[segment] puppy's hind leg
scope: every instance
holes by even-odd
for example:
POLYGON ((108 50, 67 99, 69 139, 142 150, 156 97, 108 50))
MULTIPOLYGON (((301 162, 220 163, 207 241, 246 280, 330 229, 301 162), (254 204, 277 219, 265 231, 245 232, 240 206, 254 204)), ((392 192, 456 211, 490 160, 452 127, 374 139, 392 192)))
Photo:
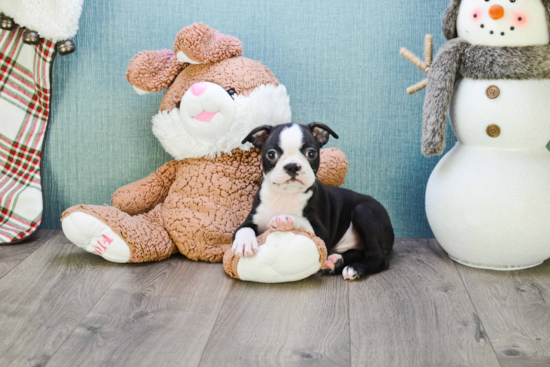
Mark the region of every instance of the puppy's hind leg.
POLYGON ((389 262, 388 255, 393 246, 394 238, 394 233, 389 216, 381 204, 373 199, 372 200, 361 203, 356 206, 352 214, 352 222, 362 241, 364 248, 364 257, 362 261, 347 264, 341 272, 345 280, 356 280, 366 275, 373 274, 383 271, 389 268, 389 262))

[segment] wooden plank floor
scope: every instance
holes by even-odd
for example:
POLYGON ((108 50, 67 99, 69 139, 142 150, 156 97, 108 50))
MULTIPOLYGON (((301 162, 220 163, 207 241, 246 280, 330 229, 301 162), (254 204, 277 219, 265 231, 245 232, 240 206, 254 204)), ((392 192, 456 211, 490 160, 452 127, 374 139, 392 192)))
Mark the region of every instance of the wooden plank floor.
POLYGON ((0 366, 359 366, 496 366, 509 367, 550 366, 550 261, 530 271, 500 272, 476 270, 453 263, 434 240, 397 239, 390 270, 357 282, 345 282, 340 277, 314 276, 297 283, 271 285, 239 282, 226 277, 220 264, 196 263, 177 255, 158 263, 131 265, 111 264, 70 244, 60 231, 43 230, 32 241, 16 246, 0 246, 0 366))

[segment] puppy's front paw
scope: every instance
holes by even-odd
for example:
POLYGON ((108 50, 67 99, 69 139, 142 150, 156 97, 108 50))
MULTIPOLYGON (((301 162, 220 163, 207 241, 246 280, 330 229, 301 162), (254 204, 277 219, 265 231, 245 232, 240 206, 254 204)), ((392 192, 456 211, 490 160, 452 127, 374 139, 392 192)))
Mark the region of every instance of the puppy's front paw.
POLYGON ((269 228, 280 231, 290 231, 294 229, 294 222, 292 216, 286 215, 278 215, 273 218, 269 224, 269 228))
POLYGON ((344 268, 344 263, 343 258, 341 254, 331 254, 327 259, 327 261, 325 262, 321 271, 324 274, 328 274, 330 275, 335 274, 339 274, 341 273, 343 268, 344 268))
POLYGON ((235 239, 233 243, 232 250, 235 256, 240 257, 248 257, 253 255, 257 253, 258 249, 258 244, 255 232, 250 228, 242 228, 235 234, 235 239))

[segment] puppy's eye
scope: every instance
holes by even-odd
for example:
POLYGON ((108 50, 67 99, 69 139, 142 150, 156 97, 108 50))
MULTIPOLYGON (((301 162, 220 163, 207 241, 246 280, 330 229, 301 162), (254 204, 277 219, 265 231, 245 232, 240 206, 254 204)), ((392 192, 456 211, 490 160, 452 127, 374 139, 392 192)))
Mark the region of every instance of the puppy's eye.
POLYGON ((316 150, 314 149, 308 149, 306 152, 306 157, 311 160, 317 158, 317 154, 318 154, 316 150))
POLYGON ((273 161, 277 159, 278 158, 278 154, 277 151, 272 149, 273 150, 269 150, 266 155, 269 160, 273 161))
POLYGON ((226 92, 230 95, 230 97, 234 99, 234 98, 237 94, 235 90, 234 89, 230 89, 226 92))

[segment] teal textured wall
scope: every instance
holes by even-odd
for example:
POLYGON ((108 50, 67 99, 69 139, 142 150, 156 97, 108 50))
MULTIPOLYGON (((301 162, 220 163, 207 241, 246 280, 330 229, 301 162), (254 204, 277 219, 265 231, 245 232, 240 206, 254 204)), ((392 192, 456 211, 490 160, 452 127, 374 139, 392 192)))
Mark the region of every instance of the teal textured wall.
MULTIPOLYGON (((443 42, 440 23, 448 1, 374 0, 318 0, 312 1, 290 0, 267 1, 263 0, 197 0, 86 0, 76 40, 77 52, 71 56, 58 57, 54 65, 52 115, 43 168, 46 201, 45 228, 59 228, 61 211, 72 205, 82 203, 107 204, 116 188, 148 175, 170 158, 152 135, 150 121, 159 106, 162 94, 138 96, 125 79, 125 72, 131 58, 141 50, 171 48, 176 34, 184 26, 201 21, 224 33, 238 37, 243 43, 245 56, 262 61, 288 89, 295 122, 307 123, 317 121, 326 123, 340 133, 340 140, 330 142, 347 153, 350 164, 346 187, 374 196, 387 207, 399 237, 432 237, 424 212, 424 194, 426 182, 438 158, 425 159, 420 152, 421 115, 424 92, 410 98, 404 90, 423 78, 423 74, 398 55, 400 47, 405 46, 422 55, 424 34, 433 33, 437 49, 443 42)), ((454 137, 448 135, 448 147, 454 143, 454 137)))

